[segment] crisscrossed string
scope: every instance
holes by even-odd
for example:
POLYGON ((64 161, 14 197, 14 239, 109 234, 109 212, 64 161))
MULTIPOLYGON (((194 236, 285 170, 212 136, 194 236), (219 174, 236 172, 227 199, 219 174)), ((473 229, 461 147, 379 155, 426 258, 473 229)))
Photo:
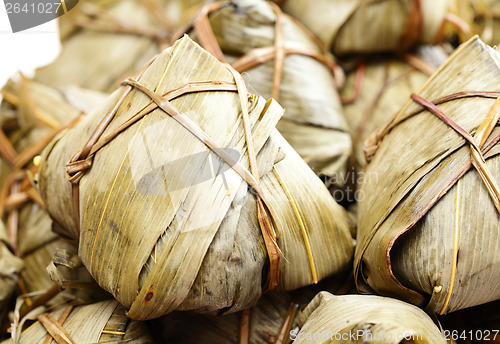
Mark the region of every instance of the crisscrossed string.
POLYGON ((259 178, 256 160, 256 155, 253 145, 248 116, 248 94, 244 83, 239 74, 232 67, 226 66, 235 78, 235 83, 219 82, 196 82, 186 84, 161 96, 142 85, 134 79, 130 78, 123 82, 127 86, 100 123, 83 149, 75 154, 67 165, 67 173, 72 184, 72 198, 78 234, 80 218, 79 211, 79 182, 87 170, 91 168, 94 155, 103 147, 110 142, 118 135, 133 124, 154 110, 159 108, 178 122, 195 136, 224 161, 237 173, 256 191, 257 199, 258 219, 270 261, 269 275, 267 289, 274 289, 278 284, 279 280, 280 252, 276 240, 276 234, 269 216, 269 212, 262 198, 262 193, 259 183, 259 178), (240 100, 251 172, 232 158, 220 147, 199 127, 169 102, 173 99, 192 92, 224 91, 237 92, 240 100), (152 101, 136 114, 106 136, 101 138, 104 132, 124 100, 132 89, 137 89, 150 97, 152 101))
POLYGON ((427 100, 413 93, 411 98, 416 102, 424 107, 439 118, 470 143, 471 148, 472 158, 472 164, 478 172, 491 197, 498 212, 500 213, 500 190, 491 172, 487 166, 481 149, 497 124, 500 118, 500 96, 498 97, 477 131, 474 137, 462 128, 435 105, 427 100))
MULTIPOLYGON (((239 58, 231 64, 237 71, 241 73, 255 67, 270 61, 274 59, 274 66, 271 96, 278 101, 280 97, 280 87, 283 74, 285 59, 286 55, 298 55, 310 57, 325 65, 331 71, 335 78, 338 88, 342 85, 345 78, 342 70, 336 63, 334 59, 323 47, 316 37, 301 24, 292 18, 287 16, 305 35, 309 37, 314 44, 316 49, 299 42, 289 42, 285 40, 284 29, 284 21, 285 15, 281 10, 279 6, 272 2, 267 2, 274 12, 276 16, 274 45, 266 47, 256 48, 251 50, 239 58)), ((212 13, 228 5, 228 1, 219 1, 205 6, 195 20, 192 26, 200 42, 201 46, 213 55, 220 61, 226 63, 225 57, 213 31, 208 16, 212 13)))
MULTIPOLYGON (((403 115, 398 113, 378 131, 372 133, 365 143, 365 154, 368 164, 377 151, 383 138, 393 129, 406 120, 418 114, 424 110, 428 110, 439 118, 469 143, 472 155, 470 165, 463 170, 460 176, 462 176, 473 166, 478 172, 491 197, 498 212, 500 213, 499 200, 499 189, 491 173, 486 165, 484 158, 485 154, 500 141, 500 135, 497 133, 488 141, 500 119, 500 92, 476 91, 463 91, 439 98, 431 102, 417 95, 412 94, 411 99, 420 105, 415 110, 403 115), (459 99, 469 98, 467 97, 478 97, 490 99, 496 99, 494 103, 473 137, 436 106, 440 104, 459 99)), ((449 287, 443 306, 440 312, 442 314, 446 311, 453 289, 456 275, 458 259, 459 218, 460 184, 461 178, 451 179, 446 190, 457 184, 456 208, 453 249, 453 255, 452 268, 449 287)), ((434 287, 434 293, 440 293, 444 286, 439 285, 434 287)))
MULTIPOLYGON (((413 111, 401 116, 398 113, 381 128, 379 130, 372 132, 365 142, 364 147, 365 158, 368 164, 370 162, 377 151, 383 139, 396 127, 403 122, 425 110, 425 107, 420 105, 418 108, 413 111)), ((495 99, 500 96, 500 92, 476 91, 464 91, 455 93, 433 100, 431 103, 437 105, 456 100, 474 97, 478 97, 491 99, 495 99)))
MULTIPOLYGON (((264 63, 274 60, 274 67, 271 92, 271 96, 278 101, 280 97, 281 82, 283 75, 285 59, 287 55, 299 55, 312 58, 326 66, 333 75, 338 87, 342 85, 345 79, 342 69, 337 65, 334 59, 323 47, 320 41, 300 23, 290 17, 286 17, 291 21, 315 44, 314 48, 300 42, 290 42, 285 40, 284 29, 284 20, 285 16, 278 5, 271 2, 267 2, 276 15, 274 45, 270 46, 252 49, 228 66, 232 71, 236 81, 242 83, 239 88, 243 89, 244 85, 240 75, 236 71, 241 73, 264 63)), ((192 28, 203 47, 220 61, 227 64, 222 50, 217 40, 209 20, 209 14, 229 5, 228 1, 219 1, 214 3, 206 5, 192 24, 192 28)), ((302 218, 291 193, 287 192, 286 184, 281 180, 281 185, 291 203, 304 240, 310 266, 312 283, 318 283, 317 272, 308 235, 305 229, 302 218)), ((265 245, 274 243, 276 236, 272 231, 265 245)), ((273 228, 264 221, 259 220, 262 228, 273 228)), ((264 212, 259 201, 259 213, 264 212)), ((252 146, 247 137, 247 146, 252 146)), ((250 168, 257 164, 250 162, 250 168)), ((256 171, 252 171, 253 176, 257 176, 256 171)), ((247 100, 240 97, 242 103, 247 100)), ((276 255, 280 252, 274 250, 276 255)), ((268 252, 273 248, 268 247, 268 252)))
MULTIPOLYGON (((500 118, 500 96, 498 97, 473 137, 450 118, 434 104, 415 94, 412 94, 411 98, 434 114, 459 134, 470 143, 472 159, 471 163, 478 172, 498 212, 500 213, 500 191, 496 182, 485 162, 483 154, 481 150, 497 124, 500 118)), ((455 219, 455 228, 453 248, 453 253, 452 270, 450 279, 450 283, 444 304, 439 314, 444 314, 448 306, 454 287, 455 278, 457 269, 459 225, 460 179, 457 182, 456 208, 455 219)), ((437 286, 434 290, 441 290, 442 286, 437 286)))

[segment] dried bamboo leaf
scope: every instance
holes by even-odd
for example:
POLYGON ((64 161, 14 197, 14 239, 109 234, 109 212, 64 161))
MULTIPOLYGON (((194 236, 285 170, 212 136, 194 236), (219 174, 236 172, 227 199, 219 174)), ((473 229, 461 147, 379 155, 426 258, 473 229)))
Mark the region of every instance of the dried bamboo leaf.
POLYGON ((462 10, 459 14, 464 21, 469 22, 474 29, 476 33, 480 35, 481 39, 493 46, 500 44, 500 6, 498 2, 493 0, 470 0, 457 3, 462 6, 462 10))
POLYGON ((2 323, 9 303, 15 287, 16 287, 19 276, 24 266, 23 261, 11 253, 7 244, 7 235, 5 227, 2 221, 0 219, 0 323, 2 323))
MULTIPOLYGON (((498 231, 500 217, 487 188, 476 168, 472 168, 470 145, 461 135, 435 115, 410 100, 378 134, 379 139, 372 137, 372 149, 376 154, 367 166, 367 177, 362 187, 366 197, 359 205, 358 242, 355 257, 355 273, 360 286, 364 281, 380 294, 399 298, 421 306, 426 306, 435 313, 446 313, 492 301, 500 298, 499 250, 498 231)), ((444 97, 446 101, 438 102, 438 108, 467 133, 476 133, 491 110, 499 94, 498 81, 500 77, 500 54, 475 37, 460 47, 418 92, 420 96, 431 101, 444 97)), ((487 167, 495 178, 500 170, 498 139, 500 131, 493 120, 491 134, 487 133, 481 140, 473 138, 482 148, 487 167)))
POLYGON ((283 10, 297 18, 319 37, 323 44, 337 55, 352 53, 367 53, 405 49, 417 44, 433 44, 444 19, 448 4, 446 0, 435 1, 425 0, 421 1, 407 0, 402 1, 356 0, 320 0, 315 2, 313 8, 307 0, 287 0, 283 2, 283 10))
POLYGON ((6 229, 4 224, 1 220, 0 222, 0 242, 3 242, 8 243, 8 237, 6 229))
MULTIPOLYGON (((53 319, 52 322, 56 321, 57 325, 53 324, 54 328, 58 326, 63 329, 67 337, 75 343, 128 343, 139 344, 154 343, 144 324, 128 319, 125 315, 125 308, 117 302, 113 300, 75 307, 70 310, 69 316, 63 317, 62 325, 59 321, 64 312, 67 311, 67 307, 61 307, 57 310, 43 316, 42 320, 53 319)), ((32 344, 39 344, 46 343, 46 339, 51 337, 41 322, 37 322, 21 333, 19 344, 27 343, 32 344)), ((3 344, 12 343, 8 339, 3 344)))
POLYGON ((241 173, 249 164, 239 96, 235 91, 234 76, 229 69, 195 44, 186 36, 156 58, 137 79, 139 83, 161 95, 189 83, 216 82, 230 90, 192 93, 171 100, 171 104, 182 112, 180 120, 193 122, 221 147, 237 155, 232 169, 228 166, 191 132, 161 110, 141 90, 123 87, 80 123, 54 139, 44 152, 39 174, 40 190, 51 216, 70 234, 80 229, 79 255, 87 268, 99 284, 130 310, 128 315, 135 319, 154 318, 177 309, 193 309, 204 312, 233 312, 254 304, 265 286, 266 248, 259 226, 255 192, 259 192, 269 211, 282 255, 280 284, 287 290, 313 283, 312 261, 318 279, 337 273, 349 263, 352 247, 345 211, 335 203, 322 183, 274 129, 283 111, 277 103, 255 96, 248 96, 248 114, 261 184, 250 190, 241 173), (80 222, 76 224, 71 199, 71 189, 64 166, 77 150, 84 146, 104 114, 114 107, 118 109, 102 137, 94 147, 101 147, 92 158, 92 168, 81 178, 79 186, 79 206, 80 222), (148 105, 151 112, 110 141, 106 137, 148 105), (283 183, 294 200, 295 209, 284 190, 283 183), (118 98, 123 100, 123 105, 116 106, 118 98))
POLYGON ((0 126, 7 136, 16 152, 20 154, 30 146, 43 140, 51 131, 69 123, 83 112, 87 112, 103 99, 103 95, 93 91, 83 91, 74 87, 63 91, 20 77, 18 80, 10 79, 1 91, 3 98, 0 108, 0 126), (27 103, 31 103, 27 112, 27 103))
POLYGON ((32 321, 36 321, 37 316, 45 312, 46 308, 42 303, 38 303, 29 308, 26 312, 22 312, 21 308, 28 303, 30 297, 36 296, 46 292, 44 291, 41 291, 17 297, 15 305, 13 312, 12 321, 8 330, 11 334, 11 342, 15 343, 19 343, 19 338, 21 334, 22 329, 27 322, 32 321))
POLYGON ((52 221, 45 210, 41 208, 38 204, 27 204, 22 207, 19 214, 18 241, 19 254, 22 258, 25 264, 25 268, 22 274, 23 286, 22 293, 29 293, 50 288, 54 283, 45 270, 47 266, 51 261, 54 252, 58 249, 76 250, 75 244, 57 237, 57 235, 51 231, 52 225, 52 221))
MULTIPOLYGON (((242 320, 242 316, 241 312, 223 315, 215 315, 199 314, 191 312, 174 312, 163 317, 153 321, 152 327, 158 332, 158 337, 163 342, 167 343, 190 344, 200 343, 209 344, 229 344, 238 343, 242 320)), ((292 299, 289 294, 283 293, 272 292, 264 295, 256 306, 250 309, 250 331, 249 342, 255 344, 267 344, 277 337, 282 322, 286 315, 287 311, 290 306, 292 299)))
POLYGON ((3 187, 3 186, 7 180, 8 176, 12 173, 12 168, 10 164, 4 160, 5 159, 0 158, 0 191, 3 187))
POLYGON ((415 306, 394 299, 377 296, 359 295, 336 296, 326 292, 320 292, 303 311, 306 320, 299 333, 294 333, 294 344, 303 343, 362 343, 366 344, 375 343, 412 343, 432 344, 447 343, 442 333, 427 314, 415 306))
POLYGON ((351 164, 360 172, 365 165, 365 157, 363 149, 365 141, 372 132, 381 127, 404 105, 410 95, 423 85, 430 76, 402 60, 391 59, 388 60, 364 63, 359 65, 356 70, 347 75, 346 83, 341 93, 343 98, 357 96, 354 101, 344 106, 345 115, 350 127, 352 137, 355 163, 351 164))
POLYGON ((48 85, 59 87, 73 84, 85 88, 106 92, 110 92, 116 88, 123 77, 130 75, 143 65, 153 56, 161 51, 170 41, 170 36, 177 30, 184 26, 194 16, 205 1, 201 0, 125 0, 123 1, 83 1, 66 15, 60 18, 61 24, 61 37, 63 45, 61 53, 53 63, 38 70, 35 76, 36 80, 48 85), (93 68, 87 68, 89 61, 93 62, 93 68))
MULTIPOLYGON (((351 142, 338 95, 336 81, 334 77, 335 65, 333 57, 323 50, 308 31, 291 18, 278 12, 265 0, 241 0, 222 3, 219 8, 209 15, 209 21, 218 44, 224 53, 226 58, 238 71, 243 72, 247 85, 251 91, 266 98, 273 97, 287 110, 277 127, 291 145, 308 163, 317 174, 335 175, 339 181, 344 178, 348 158, 351 153, 351 142), (282 75, 278 78, 275 73, 279 65, 275 44, 280 38, 278 30, 283 30, 285 55, 282 75), (316 54, 316 57, 307 56, 299 51, 316 54), (294 50, 300 53, 287 53, 294 50)), ((203 32, 194 24, 195 29, 192 35, 202 42, 203 32)))
POLYGON ((349 244, 350 240, 349 225, 346 212, 336 204, 332 197, 327 195, 320 179, 316 178, 306 164, 281 135, 277 131, 272 134, 271 139, 276 142, 285 153, 287 157, 274 166, 282 180, 276 180, 276 172, 262 177, 263 189, 268 198, 268 206, 278 228, 278 244, 283 253, 285 259, 281 262, 281 270, 283 287, 288 290, 295 289, 306 285, 307 277, 312 273, 303 237, 296 237, 292 241, 289 235, 297 236, 301 234, 297 227, 297 217, 293 215, 292 205, 289 199, 283 195, 283 181, 291 194, 302 215, 312 251, 317 273, 321 279, 336 271, 342 271, 346 261, 349 257, 349 244), (337 240, 341 240, 345 246, 341 248, 334 244, 337 240), (320 235, 314 231, 323 231, 320 235), (332 245, 337 246, 334 250, 332 245), (314 191, 314 196, 310 193, 314 191))
MULTIPOLYGON (((9 142, 16 151, 18 158, 14 163, 15 168, 30 168, 32 158, 39 153, 55 134, 59 127, 69 123, 103 99, 103 95, 93 91, 86 91, 75 88, 62 91, 28 80, 22 76, 17 80, 11 79, 2 89, 3 101, 0 107, 0 122, 2 130, 6 132, 9 142)), ((56 248, 70 249, 75 245, 58 238, 52 231, 52 221, 44 209, 35 190, 32 186, 26 172, 21 172, 21 177, 14 180, 12 184, 3 189, 7 196, 5 217, 11 233, 9 240, 13 246, 15 253, 25 261, 25 268, 21 276, 20 291, 26 293, 50 288, 53 284, 45 269, 51 261, 56 248), (20 195, 29 196, 21 202, 12 205, 11 200, 20 195)))
MULTIPOLYGON (((338 278, 325 280, 316 285, 302 288, 291 293, 274 291, 264 294, 257 304, 249 310, 249 335, 248 342, 253 344, 290 343, 290 331, 297 326, 299 319, 297 318, 298 310, 309 303, 319 291, 327 291, 338 294, 343 294, 354 288, 354 282, 351 275, 348 279, 344 280, 338 278)), ((151 330, 158 334, 158 340, 165 343, 192 344, 198 343, 211 344, 231 344, 238 343, 244 321, 242 312, 223 315, 210 315, 191 312, 174 312, 150 322, 151 330)))

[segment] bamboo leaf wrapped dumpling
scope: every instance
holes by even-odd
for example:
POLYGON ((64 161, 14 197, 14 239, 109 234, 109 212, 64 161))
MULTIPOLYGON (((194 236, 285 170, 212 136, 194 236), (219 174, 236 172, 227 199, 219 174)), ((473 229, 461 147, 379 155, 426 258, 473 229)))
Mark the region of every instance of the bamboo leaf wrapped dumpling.
POLYGON ((190 34, 205 48, 221 60, 230 62, 236 70, 242 73, 250 90, 266 98, 273 97, 287 110, 276 127, 280 132, 316 173, 334 177, 338 182, 336 186, 341 188, 346 174, 347 160, 351 153, 351 141, 336 86, 342 82, 342 75, 332 56, 324 50, 314 36, 305 28, 268 1, 258 0, 223 1, 215 5, 208 5, 202 15, 195 20, 194 29, 190 34))
POLYGON ((363 149, 365 141, 371 133, 384 125, 406 103, 408 96, 417 91, 429 77, 448 57, 446 53, 438 47, 424 46, 415 55, 407 54, 405 58, 399 58, 394 57, 359 62, 358 66, 347 74, 345 85, 341 92, 344 103, 345 117, 349 125, 353 141, 353 154, 350 165, 361 171, 365 165, 365 157, 363 149))
POLYGON ((18 281, 20 274, 24 267, 23 261, 12 253, 9 248, 7 233, 3 223, 0 219, 0 323, 2 323, 8 307, 11 298, 18 281))
POLYGON ((292 332, 293 344, 308 343, 356 343, 371 344, 380 343, 397 344, 402 343, 443 344, 447 342, 440 330, 425 312, 414 306, 395 299, 371 295, 352 295, 336 296, 326 292, 320 292, 302 312, 306 320, 299 332, 292 332))
MULTIPOLYGON (((53 310, 49 313, 45 313, 38 316, 38 321, 21 333, 19 339, 16 343, 42 344, 54 340, 65 340, 64 343, 105 343, 150 344, 155 343, 148 330, 145 324, 137 321, 130 320, 125 314, 126 309, 114 300, 110 300, 91 304, 75 306, 69 305, 62 305, 53 310), (58 336, 65 335, 64 339, 58 336)), ((3 342, 3 344, 12 343, 11 339, 3 342)))
POLYGON ((65 126, 71 125, 80 116, 104 99, 103 95, 94 91, 82 90, 74 87, 61 91, 27 79, 22 77, 17 80, 11 78, 1 91, 4 98, 0 107, 0 131, 5 133, 7 143, 12 149, 15 159, 9 162, 16 172, 9 176, 0 196, 0 216, 5 219, 10 234, 10 240, 14 253, 25 261, 25 268, 21 276, 20 286, 21 294, 47 289, 54 284, 45 270, 57 248, 72 249, 74 245, 57 236, 52 230, 52 221, 45 210, 41 199, 30 179, 32 165, 31 161, 58 132, 65 126))
POLYGON ((255 306, 241 312, 223 315, 200 314, 193 312, 174 312, 150 322, 152 331, 158 334, 158 338, 161 342, 168 343, 196 344, 201 342, 205 344, 230 344, 247 342, 254 344, 287 343, 292 329, 296 327, 300 319, 300 310, 312 300, 319 291, 327 291, 337 294, 342 294, 354 288, 354 282, 351 274, 347 280, 337 277, 327 279, 313 286, 308 286, 292 292, 272 291, 263 295, 255 306))
POLYGON ((54 62, 37 70, 35 80, 54 87, 73 85, 109 93, 114 90, 122 78, 132 74, 149 60, 153 56, 169 45, 172 34, 188 23, 201 7, 205 0, 124 0, 114 1, 82 1, 72 10, 60 18, 60 26, 62 50, 54 62), (90 60, 93 68, 88 68, 90 60))
POLYGON ((355 274, 360 287, 365 283, 380 294, 399 298, 442 314, 500 299, 500 260, 498 232, 500 218, 497 181, 500 169, 499 150, 498 104, 500 72, 500 54, 475 37, 462 45, 391 120, 368 140, 366 149, 372 159, 366 168, 366 178, 362 188, 366 197, 359 204, 358 232, 355 259, 355 274))
POLYGON ((463 7, 462 12, 458 15, 462 15, 464 20, 468 22, 469 21, 474 23, 473 26, 477 34, 480 34, 482 40, 493 46, 500 44, 500 5, 497 1, 491 0, 470 0, 462 3, 463 7))
POLYGON ((284 111, 277 103, 257 96, 248 96, 238 73, 218 61, 185 36, 160 55, 139 74, 137 81, 131 79, 78 125, 57 137, 44 151, 39 171, 40 191, 50 214, 69 234, 79 238, 79 254, 85 266, 100 285, 129 309, 128 315, 134 319, 154 318, 172 311, 191 309, 206 312, 232 312, 255 304, 263 289, 280 284, 282 288, 292 289, 313 283, 344 268, 348 263, 353 249, 345 212, 332 198, 323 184, 278 133, 274 127, 284 111), (104 113, 108 126, 102 126, 93 134, 104 113), (68 183, 68 171, 74 184, 68 183))
MULTIPOLYGON (((150 327, 154 328, 162 342, 170 343, 194 344, 203 342, 205 344, 229 344, 238 343, 238 339, 242 334, 242 327, 249 325, 248 343, 257 344, 267 344, 278 337, 281 325, 291 319, 287 319, 287 311, 290 307, 292 312, 296 313, 298 305, 291 303, 291 296, 282 292, 271 292, 264 295, 255 306, 242 312, 223 315, 200 314, 192 312, 174 312, 158 319, 154 319, 150 327)), ((286 337, 290 336, 286 332, 286 337)))
POLYGON ((403 0, 397 1, 381 0, 318 0, 314 2, 314 6, 310 6, 310 2, 306 0, 284 0, 282 6, 284 11, 295 17, 319 37, 323 44, 337 56, 352 53, 368 53, 400 50, 409 48, 417 44, 435 44, 439 30, 443 23, 447 9, 448 1, 444 0, 433 1, 429 0, 403 0))

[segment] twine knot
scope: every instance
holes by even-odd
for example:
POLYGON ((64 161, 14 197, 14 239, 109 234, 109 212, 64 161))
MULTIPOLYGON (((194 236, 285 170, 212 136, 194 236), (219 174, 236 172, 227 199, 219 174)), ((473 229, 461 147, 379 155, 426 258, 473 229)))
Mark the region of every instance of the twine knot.
POLYGON ((86 158, 82 156, 82 151, 78 151, 71 159, 66 165, 66 172, 68 175, 68 180, 73 184, 78 184, 81 179, 87 170, 91 168, 93 161, 93 155, 86 157, 86 158))

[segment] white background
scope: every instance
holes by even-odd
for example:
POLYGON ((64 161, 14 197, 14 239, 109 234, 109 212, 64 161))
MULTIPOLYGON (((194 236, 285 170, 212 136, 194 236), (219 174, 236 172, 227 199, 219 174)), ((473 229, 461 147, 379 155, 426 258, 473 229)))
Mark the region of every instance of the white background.
POLYGON ((32 76, 36 68, 47 64, 54 60, 59 53, 60 49, 60 45, 58 37, 57 21, 53 20, 49 22, 33 28, 13 34, 11 29, 4 2, 0 0, 0 89, 8 79, 19 71, 28 76, 32 76))

